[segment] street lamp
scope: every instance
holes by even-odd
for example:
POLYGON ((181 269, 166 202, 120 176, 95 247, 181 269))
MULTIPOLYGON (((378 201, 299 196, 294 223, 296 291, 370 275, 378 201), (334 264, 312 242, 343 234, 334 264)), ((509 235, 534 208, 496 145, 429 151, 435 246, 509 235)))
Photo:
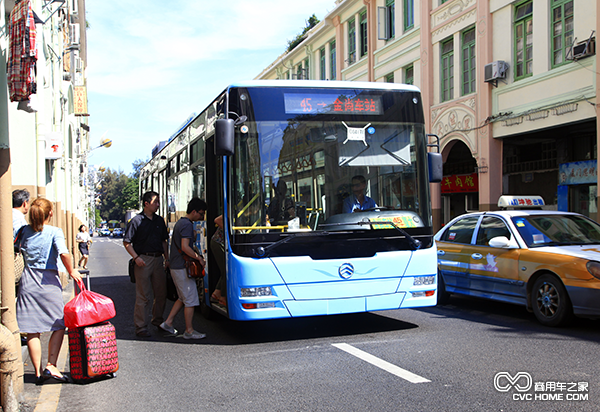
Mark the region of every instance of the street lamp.
MULTIPOLYGON (((95 227, 95 217, 96 203, 95 199, 96 195, 96 185, 100 182, 97 177, 98 172, 104 172, 105 168, 99 166, 93 170, 93 173, 89 173, 89 167, 87 171, 87 177, 85 186, 85 190, 87 193, 86 197, 89 203, 88 212, 88 223, 91 228, 95 227)), ((112 144, 112 140, 104 137, 107 133, 105 132, 100 142, 100 145, 86 151, 81 156, 87 167, 88 164, 88 157, 92 151, 102 147, 109 148, 112 144)))

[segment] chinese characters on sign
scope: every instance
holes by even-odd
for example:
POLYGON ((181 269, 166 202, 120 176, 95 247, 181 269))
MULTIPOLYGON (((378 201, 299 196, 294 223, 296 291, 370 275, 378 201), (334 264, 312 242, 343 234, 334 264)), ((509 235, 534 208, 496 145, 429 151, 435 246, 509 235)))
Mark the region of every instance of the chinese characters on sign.
POLYGON ((87 94, 85 86, 79 86, 74 88, 74 111, 75 115, 84 116, 88 116, 87 105, 87 94))
POLYGON ((451 193, 478 192, 478 173, 473 173, 468 175, 458 175, 444 176, 441 186, 441 192, 447 194, 451 193))
POLYGON ((542 200, 541 199, 523 198, 514 198, 509 201, 508 205, 511 206, 543 206, 544 204, 542 200))
POLYGON ((595 184, 597 181, 597 160, 590 160, 588 161, 584 161, 560 164, 559 167, 559 185, 586 184, 595 184))
POLYGON ((329 94, 315 93, 285 93, 284 98, 285 112, 288 114, 319 114, 323 113, 350 114, 376 115, 383 114, 381 96, 344 95, 328 93, 329 94))

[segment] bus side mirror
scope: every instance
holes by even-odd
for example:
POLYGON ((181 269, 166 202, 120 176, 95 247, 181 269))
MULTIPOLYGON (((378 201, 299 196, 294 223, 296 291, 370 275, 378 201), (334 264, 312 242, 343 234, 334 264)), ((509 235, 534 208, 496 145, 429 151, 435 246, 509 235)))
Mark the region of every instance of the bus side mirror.
POLYGON ((429 152, 426 154, 428 155, 429 177, 429 181, 432 183, 438 183, 442 181, 443 177, 443 162, 441 153, 429 152))
POLYGON ((234 119, 217 119, 215 127, 215 155, 220 156, 228 156, 233 155, 234 151, 234 119))

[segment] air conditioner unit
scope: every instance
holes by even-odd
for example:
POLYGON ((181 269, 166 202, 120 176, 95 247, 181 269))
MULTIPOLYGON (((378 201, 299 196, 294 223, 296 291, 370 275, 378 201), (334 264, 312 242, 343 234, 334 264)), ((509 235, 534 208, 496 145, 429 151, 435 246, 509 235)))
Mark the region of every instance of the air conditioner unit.
POLYGON ((491 63, 484 66, 484 82, 492 82, 496 83, 498 79, 504 79, 506 75, 508 68, 508 64, 503 61, 495 61, 491 63))
POLYGON ((78 13, 78 0, 70 0, 69 2, 69 6, 71 14, 73 15, 77 15, 78 13))
POLYGON ((580 42, 573 46, 573 60, 576 60, 596 54, 595 53, 595 38, 591 38, 587 40, 580 42))
POLYGON ((79 45, 80 41, 80 25, 79 23, 75 23, 73 24, 69 24, 69 45, 79 45))
POLYGON ((78 72, 83 72, 83 62, 81 58, 77 57, 75 59, 75 71, 78 72))

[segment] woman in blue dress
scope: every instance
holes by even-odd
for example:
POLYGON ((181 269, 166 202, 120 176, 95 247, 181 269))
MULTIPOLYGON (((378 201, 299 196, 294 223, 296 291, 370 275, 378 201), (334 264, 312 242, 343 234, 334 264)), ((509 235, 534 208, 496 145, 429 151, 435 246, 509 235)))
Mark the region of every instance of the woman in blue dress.
POLYGON ((20 331, 27 334, 27 344, 31 360, 35 370, 36 384, 41 384, 47 379, 54 379, 65 383, 67 379, 56 366, 65 331, 64 318, 64 306, 59 271, 59 258, 73 280, 82 280, 79 272, 74 270, 62 230, 48 224, 53 216, 52 203, 44 198, 38 198, 32 202, 29 214, 30 225, 23 228, 19 246, 23 254, 25 265, 18 293, 16 311, 20 331), (52 332, 48 348, 48 363, 42 371, 42 350, 40 338, 41 332, 52 332))

